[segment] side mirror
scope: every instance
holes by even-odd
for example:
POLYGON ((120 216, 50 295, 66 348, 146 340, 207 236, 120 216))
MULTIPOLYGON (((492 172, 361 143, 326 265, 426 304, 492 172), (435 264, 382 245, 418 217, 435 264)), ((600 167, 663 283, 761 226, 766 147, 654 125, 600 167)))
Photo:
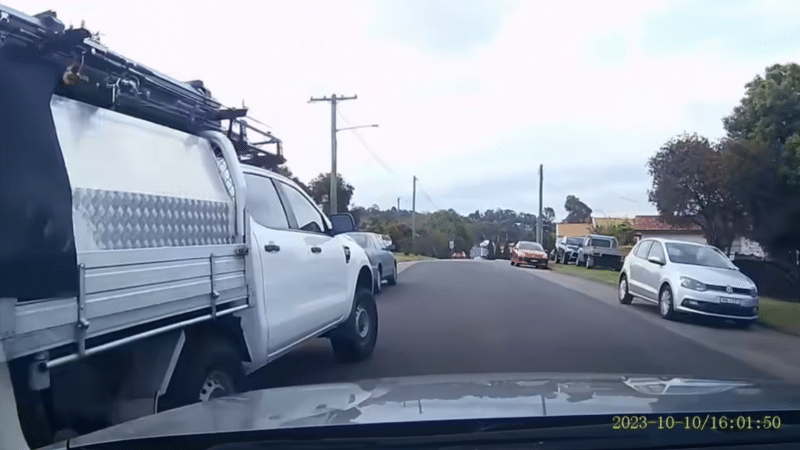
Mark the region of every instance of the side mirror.
POLYGON ((656 256, 650 256, 646 259, 650 262, 660 265, 665 265, 665 261, 661 258, 656 256))
POLYGON ((332 226, 332 234, 335 235, 356 231, 358 231, 358 228, 352 215, 348 213, 340 213, 336 214, 331 214, 329 218, 330 218, 332 226))
POLYGON ((394 251, 395 249, 395 245, 393 244, 391 244, 385 247, 385 249, 389 251, 394 251))

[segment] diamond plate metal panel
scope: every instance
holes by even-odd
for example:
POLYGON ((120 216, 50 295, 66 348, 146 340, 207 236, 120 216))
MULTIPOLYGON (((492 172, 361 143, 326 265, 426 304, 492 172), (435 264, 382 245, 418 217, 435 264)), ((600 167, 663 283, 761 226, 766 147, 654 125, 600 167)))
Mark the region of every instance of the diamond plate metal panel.
POLYGON ((89 223, 90 231, 98 248, 103 250, 226 244, 233 243, 233 216, 230 203, 126 192, 78 188, 73 190, 73 208, 89 223))

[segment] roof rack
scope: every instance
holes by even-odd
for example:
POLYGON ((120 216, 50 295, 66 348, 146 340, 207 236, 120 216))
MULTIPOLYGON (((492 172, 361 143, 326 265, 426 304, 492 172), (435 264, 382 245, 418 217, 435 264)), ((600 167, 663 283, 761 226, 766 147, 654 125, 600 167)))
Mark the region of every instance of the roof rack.
POLYGON ((233 109, 224 107, 199 80, 180 82, 112 51, 100 43, 97 37, 85 28, 67 29, 52 11, 29 16, 0 4, 0 51, 7 46, 23 47, 27 54, 54 62, 64 68, 64 74, 55 91, 56 94, 193 134, 206 130, 226 131, 243 163, 272 169, 285 162, 281 141, 268 132, 256 128, 250 122, 258 122, 247 117, 248 108, 233 109), (247 130, 261 136, 259 142, 252 143, 247 140, 247 130), (274 152, 267 151, 263 146, 273 144, 277 147, 274 152))

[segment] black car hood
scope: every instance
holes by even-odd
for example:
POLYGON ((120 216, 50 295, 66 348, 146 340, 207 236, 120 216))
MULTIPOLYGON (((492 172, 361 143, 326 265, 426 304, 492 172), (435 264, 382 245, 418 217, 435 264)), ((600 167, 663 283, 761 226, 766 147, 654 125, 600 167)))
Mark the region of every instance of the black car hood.
POLYGON ((549 374, 496 374, 490 375, 428 376, 385 379, 345 383, 278 388, 249 392, 148 416, 71 440, 69 445, 76 446, 137 438, 337 425, 471 419, 608 414, 625 414, 796 410, 800 402, 800 386, 768 381, 717 380, 648 376, 549 374))

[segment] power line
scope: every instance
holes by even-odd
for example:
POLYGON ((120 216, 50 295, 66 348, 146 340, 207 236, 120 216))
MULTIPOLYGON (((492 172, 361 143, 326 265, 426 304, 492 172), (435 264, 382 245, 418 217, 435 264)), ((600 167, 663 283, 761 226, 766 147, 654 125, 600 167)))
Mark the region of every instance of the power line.
POLYGON ((420 186, 418 186, 418 188, 423 194, 433 207, 437 210, 441 209, 433 200, 429 194, 420 186))
MULTIPOLYGON (((395 171, 384 161, 378 155, 368 144, 358 131, 354 129, 348 130, 353 132, 362 145, 373 158, 380 165, 388 172, 393 175, 396 175, 395 171)), ((342 111, 337 111, 337 113, 348 126, 352 126, 345 116, 340 112, 342 111)))

